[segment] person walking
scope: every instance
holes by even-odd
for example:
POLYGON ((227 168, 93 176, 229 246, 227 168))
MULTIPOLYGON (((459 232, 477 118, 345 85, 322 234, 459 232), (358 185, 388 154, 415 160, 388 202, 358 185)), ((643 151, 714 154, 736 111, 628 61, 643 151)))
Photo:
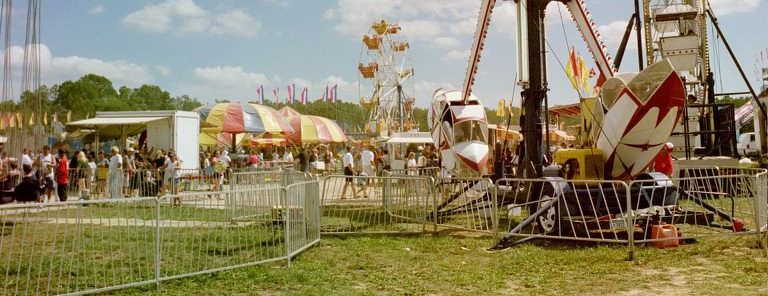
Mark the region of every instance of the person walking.
POLYGON ((342 157, 342 164, 344 172, 345 178, 345 182, 343 186, 341 199, 345 199, 348 186, 351 185, 354 198, 356 199, 358 198, 357 193, 356 186, 354 182, 354 177, 356 174, 354 168, 354 159, 353 154, 354 150, 352 146, 348 146, 345 153, 342 157))
POLYGON ((69 182, 69 172, 70 164, 67 157, 65 151, 62 149, 58 149, 58 156, 59 158, 57 168, 55 173, 57 194, 59 201, 63 202, 67 201, 68 197, 67 194, 69 182))

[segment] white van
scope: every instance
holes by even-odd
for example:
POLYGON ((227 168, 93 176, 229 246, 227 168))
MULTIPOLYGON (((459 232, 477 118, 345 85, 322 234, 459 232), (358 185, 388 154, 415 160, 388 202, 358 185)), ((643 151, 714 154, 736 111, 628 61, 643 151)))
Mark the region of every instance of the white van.
POLYGON ((742 156, 754 155, 758 155, 758 148, 756 142, 756 136, 754 132, 747 132, 749 133, 744 133, 740 135, 738 140, 737 147, 737 152, 742 156))

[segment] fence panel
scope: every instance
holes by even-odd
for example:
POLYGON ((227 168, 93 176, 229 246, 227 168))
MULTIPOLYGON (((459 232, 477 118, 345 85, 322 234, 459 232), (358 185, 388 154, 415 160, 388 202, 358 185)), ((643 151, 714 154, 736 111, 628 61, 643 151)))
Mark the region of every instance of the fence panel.
POLYGON ((285 203, 286 207, 278 209, 285 222, 286 236, 287 256, 289 259, 307 248, 319 242, 320 238, 320 201, 319 196, 320 190, 318 181, 310 182, 297 183, 287 186, 284 192, 285 203))
POLYGON ((419 176, 387 177, 359 176, 342 176, 336 175, 326 177, 323 182, 322 207, 322 221, 321 232, 325 234, 378 233, 423 233, 427 224, 431 224, 428 218, 433 211, 434 201, 432 191, 433 183, 431 178, 419 176))
POLYGON ((665 206, 658 206, 636 211, 632 215, 636 243, 648 243, 659 246, 674 245, 685 242, 685 240, 706 237, 759 234, 761 229, 765 227, 766 185, 765 170, 730 168, 719 168, 715 170, 709 170, 704 174, 681 178, 674 178, 669 181, 677 186, 659 186, 662 182, 655 180, 636 180, 631 182, 632 202, 637 203, 659 196, 666 196, 670 203, 665 206), (637 191, 639 187, 655 188, 651 191, 637 191), (662 235, 662 233, 674 233, 676 235, 662 235))
POLYGON ((257 171, 248 171, 233 173, 230 182, 230 189, 234 190, 243 189, 275 188, 283 185, 283 170, 259 170, 257 171))
POLYGON ((285 206, 280 199, 281 187, 261 189, 233 190, 225 192, 226 199, 213 198, 207 193, 190 193, 173 196, 165 196, 159 200, 160 222, 158 229, 161 240, 161 251, 160 280, 169 279, 219 271, 247 265, 263 263, 282 259, 285 255, 285 233, 281 217, 274 215, 274 209, 285 206))
POLYGON ((151 283, 155 278, 155 249, 156 245, 155 226, 157 219, 157 202, 153 197, 132 199, 89 201, 72 201, 63 203, 17 204, 0 207, 0 226, 2 230, 0 237, 0 275, 2 279, 1 295, 40 295, 61 294, 88 291, 93 292, 151 283))
POLYGON ((444 227, 496 234, 497 228, 497 200, 495 186, 489 179, 477 178, 437 178, 435 186, 436 203, 434 213, 431 214, 431 219, 440 227, 444 227))
POLYGON ((626 183, 617 181, 573 181, 556 178, 547 179, 501 179, 497 181, 499 205, 504 210, 500 216, 500 227, 509 231, 499 244, 508 246, 534 238, 543 238, 608 242, 627 242, 627 217, 626 219, 628 188, 626 183))

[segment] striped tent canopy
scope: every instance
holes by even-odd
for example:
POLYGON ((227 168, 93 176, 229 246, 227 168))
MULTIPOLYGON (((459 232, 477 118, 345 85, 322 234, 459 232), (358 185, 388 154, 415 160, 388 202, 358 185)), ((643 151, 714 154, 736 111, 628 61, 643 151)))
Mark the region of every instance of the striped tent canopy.
POLYGON ((293 128, 288 124, 280 113, 271 107, 255 104, 242 104, 236 103, 222 103, 198 107, 194 111, 199 113, 202 120, 215 126, 217 131, 231 134, 250 133, 258 135, 264 133, 281 134, 286 135, 294 132, 293 128))
MULTIPOLYGON (((222 147, 231 148, 232 142, 232 134, 213 131, 212 130, 204 129, 199 135, 199 145, 207 147, 222 147)), ((250 134, 245 133, 241 134, 236 134, 235 137, 236 146, 238 147, 241 146, 254 137, 250 134)))
POLYGON ((292 108, 288 106, 283 106, 279 111, 279 112, 283 117, 287 119, 290 117, 302 115, 299 112, 292 108))
POLYGON ((287 137, 291 143, 297 144, 316 143, 335 143, 346 142, 349 140, 342 130, 335 121, 323 117, 306 115, 300 115, 298 116, 291 117, 288 119, 295 132, 287 137))
POLYGON ((266 133, 260 136, 250 139, 249 144, 252 146, 285 146, 288 144, 288 140, 284 136, 266 133))

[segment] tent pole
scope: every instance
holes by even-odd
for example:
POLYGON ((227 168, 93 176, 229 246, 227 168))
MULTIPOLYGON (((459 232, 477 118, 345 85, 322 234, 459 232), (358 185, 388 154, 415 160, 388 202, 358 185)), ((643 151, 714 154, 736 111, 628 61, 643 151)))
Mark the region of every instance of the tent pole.
POLYGON ((231 153, 236 153, 236 133, 231 133, 232 138, 231 149, 231 153))
POLYGON ((121 125, 121 129, 120 142, 119 144, 122 149, 127 149, 127 137, 125 129, 125 125, 121 125))

